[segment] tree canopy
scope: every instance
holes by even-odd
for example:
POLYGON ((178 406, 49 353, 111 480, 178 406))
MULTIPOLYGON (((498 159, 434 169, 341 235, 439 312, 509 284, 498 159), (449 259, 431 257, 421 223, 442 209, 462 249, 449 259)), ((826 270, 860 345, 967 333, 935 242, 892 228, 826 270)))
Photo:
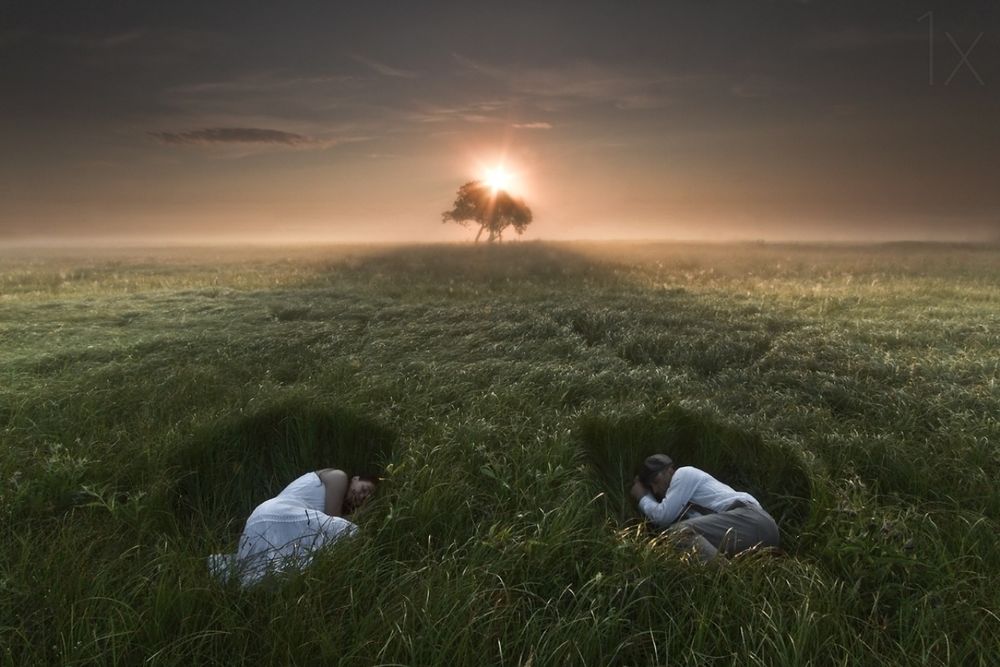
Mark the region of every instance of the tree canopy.
POLYGON ((481 181, 470 181, 460 187, 453 205, 453 209, 442 214, 442 222, 455 222, 464 226, 475 223, 480 226, 475 240, 478 242, 484 231, 489 231, 488 241, 502 241, 502 233, 509 227, 513 227, 518 234, 522 234, 533 218, 531 210, 523 199, 514 197, 504 190, 495 190, 481 181))

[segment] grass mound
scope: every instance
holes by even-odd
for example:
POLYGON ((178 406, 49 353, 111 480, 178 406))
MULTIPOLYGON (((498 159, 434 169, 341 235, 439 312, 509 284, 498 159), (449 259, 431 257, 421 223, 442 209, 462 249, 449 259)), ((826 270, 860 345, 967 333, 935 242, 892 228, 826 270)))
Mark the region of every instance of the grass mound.
POLYGON ((324 408, 300 401, 289 401, 260 411, 252 415, 229 419, 205 428, 176 452, 171 463, 176 471, 171 505, 176 516, 186 521, 198 519, 212 529, 237 530, 254 506, 275 495, 294 478, 308 471, 326 467, 339 467, 351 474, 373 474, 390 461, 396 434, 368 418, 340 408, 324 408))
POLYGON ((803 524, 809 513, 811 497, 811 484, 804 462, 793 453, 766 441, 757 434, 720 423, 705 416, 673 406, 660 411, 613 417, 591 416, 583 418, 580 429, 580 439, 585 456, 592 468, 597 485, 604 494, 608 513, 622 521, 637 514, 629 497, 628 489, 641 461, 647 456, 659 452, 670 454, 677 466, 691 465, 700 468, 736 489, 753 494, 775 518, 784 532, 795 530, 803 524))

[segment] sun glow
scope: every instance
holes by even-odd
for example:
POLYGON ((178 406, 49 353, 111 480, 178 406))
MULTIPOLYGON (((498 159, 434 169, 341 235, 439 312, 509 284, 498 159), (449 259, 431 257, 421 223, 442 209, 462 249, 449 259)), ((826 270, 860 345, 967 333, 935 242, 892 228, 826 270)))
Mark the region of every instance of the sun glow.
POLYGON ((513 175, 501 165, 486 169, 483 181, 495 192, 509 189, 513 180, 513 175))

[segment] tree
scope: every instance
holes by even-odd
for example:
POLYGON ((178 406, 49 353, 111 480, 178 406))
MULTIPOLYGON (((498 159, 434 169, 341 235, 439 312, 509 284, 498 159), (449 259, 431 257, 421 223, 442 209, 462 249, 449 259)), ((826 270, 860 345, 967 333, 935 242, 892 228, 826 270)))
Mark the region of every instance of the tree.
POLYGON ((533 218, 531 210, 523 199, 513 197, 504 190, 496 190, 480 181, 470 181, 460 187, 453 205, 453 209, 442 214, 442 223, 453 222, 466 226, 473 222, 480 225, 475 239, 477 243, 485 230, 489 232, 488 242, 501 241, 504 230, 512 226, 518 234, 522 234, 533 218))

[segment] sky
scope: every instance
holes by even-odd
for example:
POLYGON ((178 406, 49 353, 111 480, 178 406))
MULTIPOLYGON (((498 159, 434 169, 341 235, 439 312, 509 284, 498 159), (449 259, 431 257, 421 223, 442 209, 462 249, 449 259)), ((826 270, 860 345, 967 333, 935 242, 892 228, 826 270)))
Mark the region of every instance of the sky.
POLYGON ((194 2, 0 1, 0 243, 284 243, 472 240, 476 230, 440 222, 461 184, 500 164, 512 174, 511 193, 524 197, 536 217, 523 239, 1000 240, 1000 5, 996 0, 957 2, 818 0, 622 0, 603 2, 194 2))

